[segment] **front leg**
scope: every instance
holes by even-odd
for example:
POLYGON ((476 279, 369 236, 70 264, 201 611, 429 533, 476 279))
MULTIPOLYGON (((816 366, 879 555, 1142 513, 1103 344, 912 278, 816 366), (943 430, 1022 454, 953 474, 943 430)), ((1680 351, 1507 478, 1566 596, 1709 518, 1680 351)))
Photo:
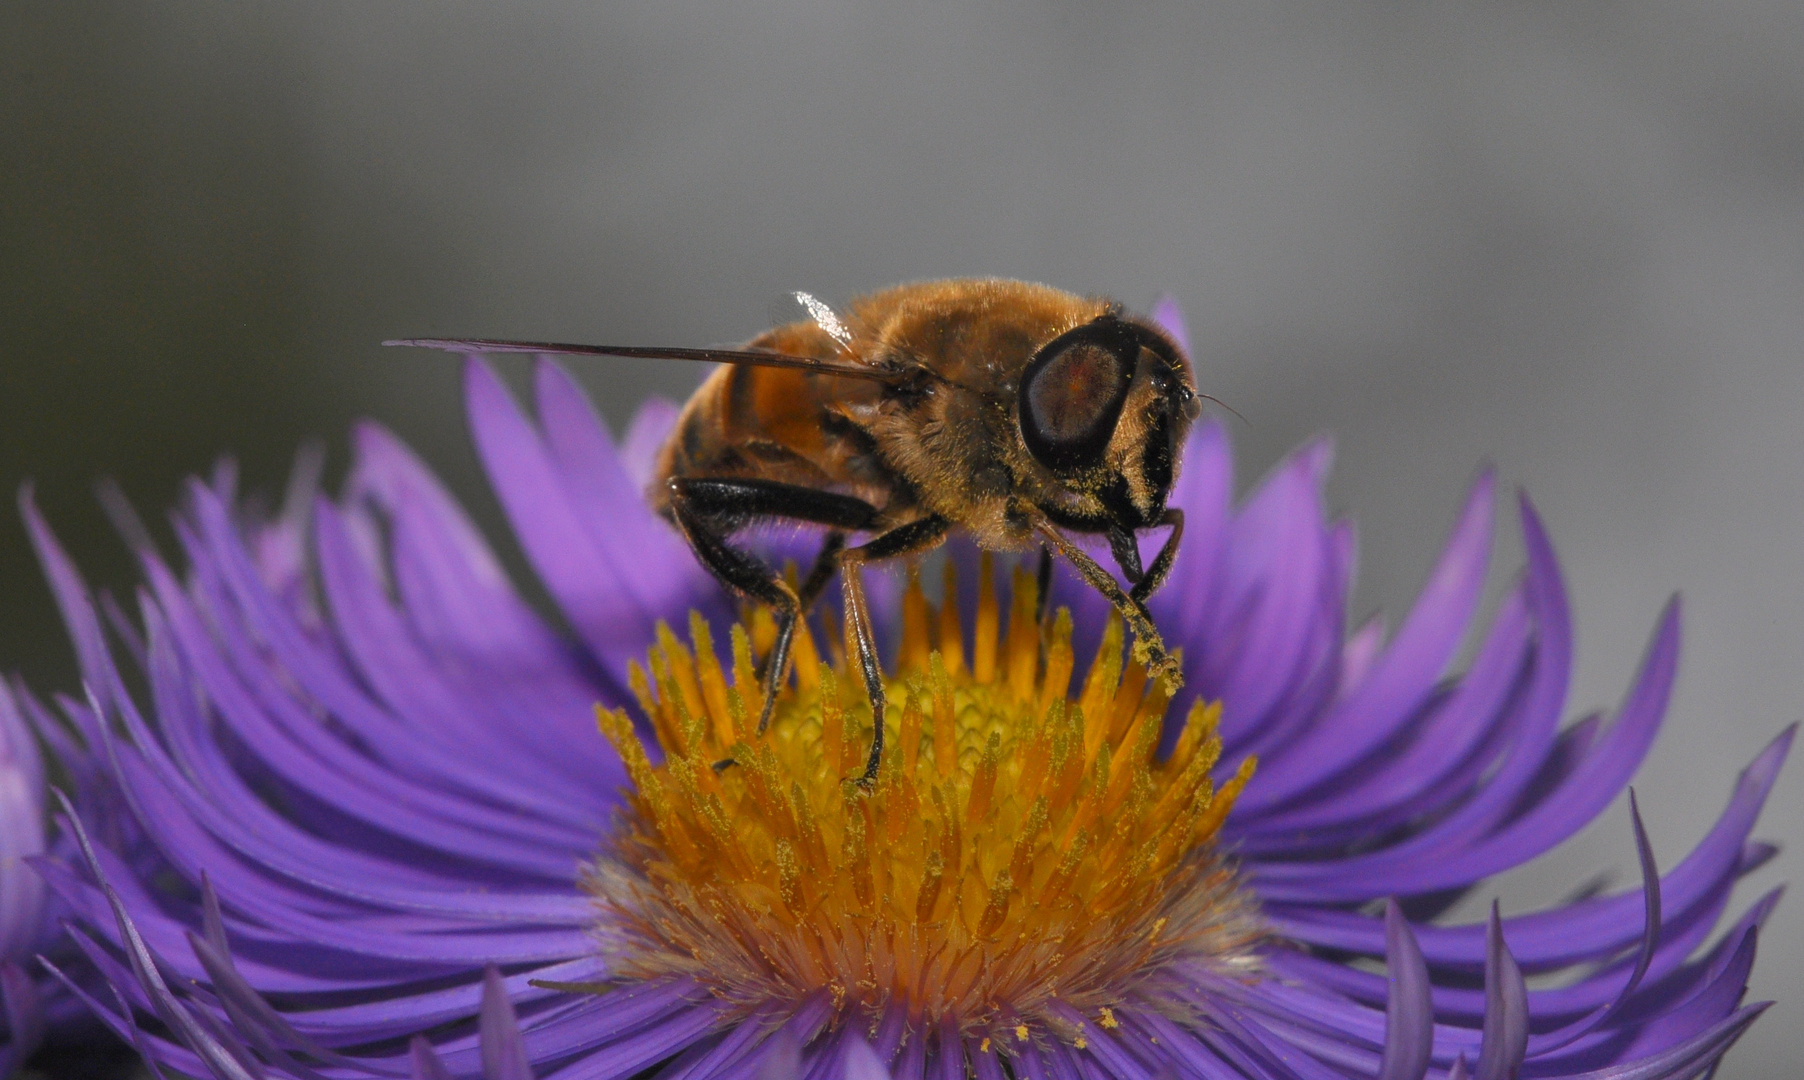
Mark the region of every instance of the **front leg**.
MULTIPOLYGON (((1072 565, 1087 582, 1107 599, 1135 635, 1134 657, 1146 666, 1149 674, 1166 682, 1173 692, 1182 685, 1182 670, 1167 650, 1159 633, 1142 603, 1122 590, 1114 578, 1083 550, 1070 542, 1044 514, 1035 510, 1027 512, 1036 530, 1072 565)), ((1162 549, 1160 559, 1168 562, 1162 549)))
POLYGON ((1146 600, 1163 585, 1175 560, 1184 530, 1184 512, 1177 508, 1167 508, 1157 524, 1170 526, 1171 530, 1160 551, 1139 581, 1133 583, 1129 598, 1143 605, 1146 600))

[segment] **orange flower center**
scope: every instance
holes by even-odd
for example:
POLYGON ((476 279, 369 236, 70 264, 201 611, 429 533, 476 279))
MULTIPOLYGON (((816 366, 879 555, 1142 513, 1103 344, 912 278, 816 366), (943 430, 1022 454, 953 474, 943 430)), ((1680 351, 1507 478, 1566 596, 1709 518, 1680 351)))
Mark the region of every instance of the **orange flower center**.
MULTIPOLYGON (((633 685, 664 753, 654 765, 625 712, 599 710, 600 725, 625 762, 633 785, 624 819, 584 881, 604 910, 598 931, 616 979, 691 978, 744 1013, 825 993, 841 1013, 855 1009, 871 1021, 899 1005, 915 1025, 953 1021, 968 1037, 1022 1039, 1037 1031, 1082 1044, 1084 1023, 1114 1026, 1113 1009, 1174 961, 1201 959, 1220 970, 1250 972, 1259 923, 1214 844, 1218 830, 1254 767, 1250 758, 1217 790, 1209 777, 1219 755, 1216 705, 1195 704, 1172 754, 1156 758, 1168 695, 1124 655, 1121 625, 1111 619, 1096 657, 1074 694, 1070 613, 1038 620, 1034 580, 1017 570, 1006 631, 986 557, 969 647, 953 602, 935 610, 911 577, 896 672, 887 683, 886 755, 870 791, 855 785, 871 738, 871 710, 856 682, 822 659, 804 627, 798 633, 795 686, 784 689, 768 732, 757 737, 753 637, 768 645, 768 615, 732 629, 731 679, 716 658, 705 622, 691 617, 692 652, 662 626, 646 672, 634 665, 633 685)), ((948 566, 946 597, 958 595, 948 566)))

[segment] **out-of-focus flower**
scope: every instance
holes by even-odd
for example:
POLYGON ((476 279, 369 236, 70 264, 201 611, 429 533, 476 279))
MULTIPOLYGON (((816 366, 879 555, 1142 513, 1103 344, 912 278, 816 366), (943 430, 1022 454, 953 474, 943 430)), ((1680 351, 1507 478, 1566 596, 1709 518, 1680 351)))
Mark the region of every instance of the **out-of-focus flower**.
MULTIPOLYGON (((535 427, 485 366, 471 364, 467 383, 474 438, 518 540, 570 630, 553 630, 516 594, 478 533, 422 466, 388 434, 362 427, 346 490, 268 526, 245 522, 225 484, 193 485, 178 524, 184 570, 145 550, 140 623, 110 649, 78 577, 46 540, 46 564, 67 611, 118 784, 159 854, 154 866, 127 862, 98 840, 49 879, 77 914, 83 958, 118 990, 89 1003, 163 1065, 223 1077, 965 1077, 1554 1077, 1683 1078, 1704 1074, 1761 1010, 1740 1002, 1771 893, 1717 933, 1733 882, 1774 854, 1749 834, 1789 743, 1789 732, 1751 763, 1706 839, 1662 874, 1635 819, 1641 887, 1468 925, 1436 921, 1483 879, 1531 860, 1587 824, 1622 792, 1660 726, 1677 664, 1679 609, 1669 606, 1619 711, 1561 726, 1572 656, 1565 587, 1538 516, 1521 503, 1528 567, 1482 632, 1475 627, 1493 532, 1492 479, 1479 479, 1416 606, 1391 636, 1377 623, 1343 634, 1354 534, 1321 510, 1327 448, 1306 446, 1236 508, 1225 435, 1208 425, 1193 436, 1174 500, 1189 522, 1174 576, 1151 607, 1169 642, 1183 649, 1186 682, 1175 709, 1128 663, 1097 599, 1061 571, 1052 597, 1071 620, 1037 620, 1030 585, 1017 586, 1012 613, 968 590, 935 608, 912 590, 891 606, 892 750, 872 791, 847 787, 870 714, 809 656, 766 737, 743 730, 761 620, 736 633, 735 611, 640 495, 671 409, 648 407, 618 448, 558 367, 537 368, 535 427), (1480 635, 1466 671, 1450 669, 1470 633, 1480 635), (657 625, 687 623, 693 650, 657 625)), ((980 575, 962 548, 949 556, 967 584, 980 575)))
MULTIPOLYGON (((47 972, 39 957, 65 963, 77 953, 60 924, 70 913, 46 887, 40 872, 47 860, 79 858, 77 846, 68 830, 52 827, 46 801, 52 779, 114 851, 142 852, 141 835, 125 811, 109 770, 95 752, 94 729, 79 729, 56 719, 51 709, 18 678, 0 679, 0 1033, 0 1078, 13 1074, 43 1044, 92 1066, 120 1052, 89 1008, 47 972), (40 739, 53 751, 57 768, 54 777, 47 776, 40 739)), ((60 703, 81 717, 90 712, 67 698, 60 703)))
POLYGON ((27 860, 44 853, 46 840, 43 761, 10 687, 0 685, 0 1004, 4 1004, 6 1043, 0 1050, 0 1076, 8 1075, 35 1049, 44 1032, 44 1004, 33 976, 31 956, 43 946, 46 928, 45 893, 42 881, 27 860))

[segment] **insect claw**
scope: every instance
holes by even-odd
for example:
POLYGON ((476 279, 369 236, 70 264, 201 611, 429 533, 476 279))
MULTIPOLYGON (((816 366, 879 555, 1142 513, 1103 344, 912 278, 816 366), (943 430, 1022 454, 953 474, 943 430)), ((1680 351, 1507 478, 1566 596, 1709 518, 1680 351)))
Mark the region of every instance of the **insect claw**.
POLYGON ((717 773, 724 772, 725 770, 738 764, 736 759, 730 757, 712 763, 711 768, 717 773))
POLYGON ((1183 676, 1180 661, 1160 645, 1147 645, 1147 658, 1140 661, 1146 668, 1150 676, 1167 684, 1167 688, 1174 692, 1183 685, 1183 676))

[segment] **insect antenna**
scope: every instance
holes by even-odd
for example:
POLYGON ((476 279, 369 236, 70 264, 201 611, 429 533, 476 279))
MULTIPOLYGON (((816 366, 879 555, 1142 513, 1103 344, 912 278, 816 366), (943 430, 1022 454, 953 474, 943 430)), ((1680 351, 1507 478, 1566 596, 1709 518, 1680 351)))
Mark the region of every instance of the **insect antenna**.
POLYGON ((1198 391, 1193 391, 1196 397, 1215 403, 1233 415, 1250 428, 1252 423, 1240 412, 1217 397, 1198 391))

